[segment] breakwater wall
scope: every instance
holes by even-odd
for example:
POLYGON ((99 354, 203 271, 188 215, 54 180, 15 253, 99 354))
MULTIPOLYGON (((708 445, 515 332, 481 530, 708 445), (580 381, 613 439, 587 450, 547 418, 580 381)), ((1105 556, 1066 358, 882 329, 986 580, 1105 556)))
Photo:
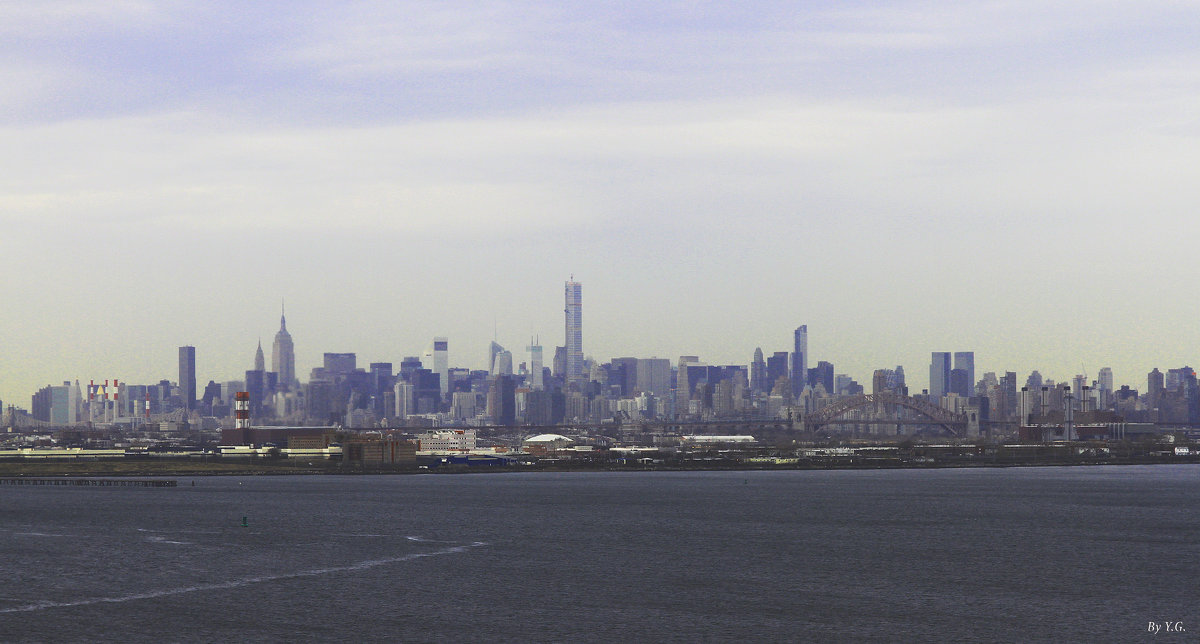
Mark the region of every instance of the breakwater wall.
POLYGON ((177 480, 147 480, 125 479, 97 479, 75 478, 0 478, 0 485, 33 485, 103 487, 177 487, 177 480))

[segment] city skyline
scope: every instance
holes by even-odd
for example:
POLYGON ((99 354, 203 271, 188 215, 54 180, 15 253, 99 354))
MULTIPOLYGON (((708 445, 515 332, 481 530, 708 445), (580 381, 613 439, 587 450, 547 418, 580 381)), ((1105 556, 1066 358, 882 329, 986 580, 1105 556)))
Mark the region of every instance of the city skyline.
POLYGON ((290 4, 287 9, 229 3, 169 6, 134 2, 111 5, 8 6, 0 10, 1 130, 9 143, 0 153, 0 339, 0 400, 21 406, 43 385, 115 377, 143 383, 177 375, 177 347, 196 346, 197 379, 237 379, 251 366, 256 344, 276 334, 279 298, 287 300, 299 379, 329 350, 396 362, 447 336, 450 364, 480 367, 489 340, 518 351, 533 334, 550 350, 563 342, 559 285, 572 272, 588 289, 585 354, 597 358, 697 355, 710 364, 748 364, 755 349, 791 352, 796 325, 808 326, 811 357, 867 383, 873 369, 902 365, 922 388, 931 351, 972 350, 977 372, 1037 370, 1059 381, 1111 366, 1116 382, 1141 385, 1146 373, 1200 361, 1190 271, 1165 261, 1189 256, 1200 189, 1194 180, 1200 64, 1193 33, 1200 8, 1183 5, 964 2, 940 8, 905 1, 848 7, 845 3, 548 7, 534 4, 290 4))
MULTIPOLYGON (((913 394, 927 389, 937 397, 950 391, 950 372, 964 367, 966 380, 972 388, 982 375, 989 372, 1002 375, 1007 371, 1016 371, 1022 384, 1029 374, 1036 371, 1043 378, 1067 385, 1083 374, 1089 384, 1094 380, 1106 383, 1109 389, 1126 385, 1143 392, 1147 391, 1147 379, 1153 371, 1173 369, 1189 365, 1188 361, 1157 365, 1128 377, 1115 375, 1111 363, 1093 367, 1083 364, 1074 373, 1058 372, 1036 365, 1024 371, 1005 365, 984 364, 986 368, 975 370, 975 351, 934 352, 934 362, 943 359, 945 379, 939 389, 933 380, 933 366, 929 367, 929 378, 922 380, 924 361, 881 363, 857 371, 842 366, 861 362, 816 355, 816 360, 833 363, 836 374, 846 376, 869 388, 874 370, 908 365, 909 373, 905 380, 913 394)), ((428 348, 423 353, 411 348, 395 355, 378 355, 356 351, 331 351, 330 347, 316 348, 300 353, 321 355, 310 364, 295 362, 293 341, 286 325, 286 316, 281 315, 276 341, 276 346, 286 346, 287 357, 284 361, 299 382, 307 382, 309 371, 322 365, 326 354, 357 355, 363 367, 370 362, 391 362, 398 365, 407 357, 420 357, 425 368, 441 374, 448 368, 480 369, 491 372, 494 366, 489 359, 458 361, 455 353, 446 347, 455 343, 443 335, 426 342, 428 348)), ((677 357, 695 355, 701 363, 714 365, 723 364, 745 366, 747 378, 752 374, 754 358, 761 350, 783 354, 787 359, 784 366, 788 376, 793 375, 795 350, 802 347, 806 368, 817 364, 808 358, 808 324, 803 324, 793 330, 784 341, 776 344, 759 343, 749 357, 725 359, 699 352, 677 356, 645 355, 619 351, 603 357, 584 351, 583 356, 600 364, 623 357, 667 359, 672 365, 677 357)), ((244 359, 245 365, 221 366, 217 372, 227 376, 213 376, 196 364, 204 365, 203 354, 193 345, 177 346, 178 359, 175 364, 179 378, 171 381, 186 389, 196 391, 209 381, 221 383, 243 379, 248 368, 261 369, 263 357, 260 339, 252 355, 244 359)), ((90 375, 84 376, 63 376, 31 387, 28 393, 0 398, 6 407, 12 405, 23 408, 28 397, 43 387, 67 382, 83 384, 108 380, 90 375)), ((520 363, 531 362, 533 345, 524 348, 524 352, 514 355, 492 339, 487 353, 494 359, 497 352, 508 354, 512 370, 520 363)), ((581 303, 582 284, 573 277, 566 282, 568 309, 562 312, 567 321, 568 333, 572 326, 571 300, 581 303)), ((170 376, 149 374, 141 377, 132 377, 116 373, 110 367, 98 367, 92 372, 113 374, 123 384, 153 383, 170 376)), ((273 372, 278 372, 277 359, 273 356, 273 372)), ((475 353, 468 348, 461 351, 468 356, 475 353)), ((563 344, 558 346, 565 349, 567 337, 564 333, 563 344)), ((540 344, 537 356, 542 357, 540 344)))

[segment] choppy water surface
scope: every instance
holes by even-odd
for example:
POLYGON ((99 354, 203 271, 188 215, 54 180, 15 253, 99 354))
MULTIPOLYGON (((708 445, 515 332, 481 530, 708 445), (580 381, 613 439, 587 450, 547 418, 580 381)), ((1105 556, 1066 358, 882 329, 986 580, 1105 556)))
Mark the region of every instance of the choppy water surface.
POLYGON ((1200 468, 1193 466, 793 472, 617 473, 225 478, 180 479, 180 488, 11 487, 0 492, 0 641, 469 641, 473 640, 1072 641, 1195 641, 1200 633, 1200 468), (1187 632, 1148 633, 1149 623, 1181 623, 1187 632))

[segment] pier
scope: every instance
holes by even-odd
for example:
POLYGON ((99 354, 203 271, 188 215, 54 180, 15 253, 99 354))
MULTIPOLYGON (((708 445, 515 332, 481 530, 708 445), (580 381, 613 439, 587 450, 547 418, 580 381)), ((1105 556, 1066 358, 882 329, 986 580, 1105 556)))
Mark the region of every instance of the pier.
POLYGON ((91 487, 95 486, 138 487, 177 487, 177 480, 111 479, 59 478, 25 478, 0 478, 0 485, 40 485, 63 486, 80 486, 91 487))

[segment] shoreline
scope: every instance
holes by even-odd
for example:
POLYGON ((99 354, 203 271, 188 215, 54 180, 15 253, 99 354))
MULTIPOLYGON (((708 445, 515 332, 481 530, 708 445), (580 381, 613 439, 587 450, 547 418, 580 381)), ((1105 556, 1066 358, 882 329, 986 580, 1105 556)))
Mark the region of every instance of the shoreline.
POLYGON ((1072 467, 1200 464, 1196 458, 1145 458, 1076 461, 1051 459, 1014 462, 870 463, 818 463, 767 465, 752 463, 734 463, 682 465, 617 466, 582 464, 574 466, 481 466, 447 465, 425 469, 415 466, 378 467, 346 466, 337 463, 319 467, 281 463, 195 463, 172 461, 143 462, 79 463, 66 462, 44 463, 0 462, 0 478, 43 477, 83 478, 108 477, 118 478, 137 477, 277 476, 368 475, 479 474, 510 474, 530 472, 695 472, 718 471, 742 472, 761 471, 898 470, 916 470, 1041 467, 1072 467))

